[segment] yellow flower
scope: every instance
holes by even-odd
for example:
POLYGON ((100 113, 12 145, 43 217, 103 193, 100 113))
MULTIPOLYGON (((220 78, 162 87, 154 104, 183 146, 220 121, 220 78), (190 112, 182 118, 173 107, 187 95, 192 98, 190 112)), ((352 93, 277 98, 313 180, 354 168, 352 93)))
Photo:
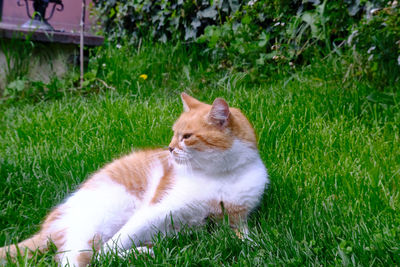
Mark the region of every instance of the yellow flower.
POLYGON ((148 77, 148 75, 144 74, 143 74, 138 77, 144 80, 146 80, 148 77))

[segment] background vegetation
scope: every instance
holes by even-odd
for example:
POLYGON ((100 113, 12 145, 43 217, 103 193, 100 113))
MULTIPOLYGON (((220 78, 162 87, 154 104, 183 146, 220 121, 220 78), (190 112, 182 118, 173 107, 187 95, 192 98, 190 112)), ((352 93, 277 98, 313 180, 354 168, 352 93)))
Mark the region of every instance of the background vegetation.
MULTIPOLYGON (((201 1, 103 1, 99 7, 109 38, 105 45, 92 51, 85 77, 85 88, 78 89, 78 74, 72 71, 64 78, 54 77, 50 83, 32 82, 21 73, 10 72, 10 80, 2 95, 0 112, 0 245, 8 244, 32 235, 49 210, 60 202, 94 171, 113 159, 141 147, 166 147, 172 135, 171 125, 182 110, 178 93, 185 91, 205 102, 210 102, 216 97, 224 97, 230 105, 240 108, 251 120, 258 134, 260 154, 270 173, 271 183, 258 210, 253 213, 250 221, 253 243, 239 241, 225 224, 181 233, 178 237, 157 238, 154 257, 145 254, 123 260, 114 255, 95 260, 94 266, 166 265, 293 265, 370 265, 393 266, 400 265, 400 148, 399 43, 398 2, 344 1, 227 1, 217 2, 201 1), (197 17, 201 23, 194 36, 186 39, 186 29, 197 17), (199 19, 198 12, 219 13, 215 17, 199 19), (176 29, 171 26, 173 10, 179 19, 176 29), (164 19, 164 24, 159 26, 161 19, 152 21, 155 13, 164 19), (125 24, 128 19, 136 23, 125 24)), ((29 260, 21 258, 4 262, 9 265, 57 265, 52 260, 53 251, 29 260)), ((13 54, 31 53, 17 50, 13 54)))
POLYGON ((400 9, 397 1, 375 0, 371 1, 347 0, 334 1, 306 0, 291 0, 279 1, 257 0, 245 1, 235 0, 198 1, 134 0, 109 1, 99 0, 98 7, 109 37, 114 40, 127 39, 132 43, 137 43, 144 37, 150 37, 163 42, 179 40, 203 43, 208 47, 208 52, 221 61, 223 67, 248 71, 255 77, 266 79, 270 71, 282 70, 283 65, 287 68, 307 64, 316 56, 323 57, 334 53, 348 61, 350 71, 355 72, 355 76, 377 81, 374 85, 381 88, 399 82, 400 70, 400 9))

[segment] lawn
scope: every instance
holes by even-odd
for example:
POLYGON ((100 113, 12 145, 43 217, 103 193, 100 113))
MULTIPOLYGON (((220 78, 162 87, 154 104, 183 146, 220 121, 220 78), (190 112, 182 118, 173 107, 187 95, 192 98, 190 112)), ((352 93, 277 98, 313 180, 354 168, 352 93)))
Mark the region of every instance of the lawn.
MULTIPOLYGON (((255 243, 242 242, 224 225, 216 225, 184 232, 172 238, 158 238, 154 248, 155 256, 142 255, 125 260, 112 257, 101 258, 94 262, 96 266, 134 265, 194 265, 198 266, 235 265, 253 266, 258 265, 376 265, 389 266, 400 265, 400 102, 399 87, 390 92, 379 92, 362 81, 343 80, 346 72, 340 62, 333 59, 317 60, 309 66, 285 73, 274 74, 266 81, 255 80, 245 71, 230 71, 219 67, 217 62, 181 46, 161 45, 147 45, 138 50, 128 46, 120 48, 106 47, 95 55, 89 65, 89 72, 110 86, 99 90, 92 88, 104 84, 93 80, 91 92, 84 95, 69 93, 37 102, 25 100, 3 104, 0 109, 0 245, 8 244, 28 237, 37 231, 40 223, 51 208, 59 203, 93 172, 106 163, 137 148, 167 146, 172 136, 171 126, 182 110, 179 93, 185 91, 203 101, 210 102, 217 97, 223 97, 232 106, 240 108, 253 124, 258 135, 260 153, 270 174, 271 184, 258 208, 252 215, 250 221, 251 237, 255 243), (140 78, 140 74, 148 74, 147 80, 140 78)), ((52 252, 30 260, 19 258, 15 264, 40 265, 57 264, 51 261, 52 252)))

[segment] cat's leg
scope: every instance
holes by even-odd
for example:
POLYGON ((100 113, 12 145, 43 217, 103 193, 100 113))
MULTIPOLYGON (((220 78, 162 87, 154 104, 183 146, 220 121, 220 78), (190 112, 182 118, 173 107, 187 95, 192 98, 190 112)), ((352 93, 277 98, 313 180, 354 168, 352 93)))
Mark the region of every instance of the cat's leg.
POLYGON ((64 229, 65 235, 64 234, 62 245, 58 247, 59 251, 59 259, 62 265, 79 266, 85 266, 89 263, 93 253, 101 248, 101 244, 103 240, 107 240, 115 234, 128 220, 135 210, 136 200, 126 190, 126 189, 118 184, 112 183, 105 179, 105 181, 101 181, 90 188, 84 188, 78 191, 67 200, 63 205, 62 215, 55 223, 57 229, 64 229))
POLYGON ((75 232, 75 234, 67 237, 64 246, 59 249, 57 257, 62 266, 70 266, 81 267, 88 266, 92 258, 94 252, 98 250, 101 246, 101 240, 100 236, 94 234, 92 238, 87 238, 77 235, 78 232, 75 232))
POLYGON ((230 226, 238 237, 242 240, 251 240, 249 237, 249 231, 247 222, 247 218, 249 213, 249 209, 245 206, 236 204, 229 202, 218 201, 214 200, 209 203, 211 208, 212 212, 217 219, 222 220, 226 214, 228 217, 230 226))
POLYGON ((249 231, 247 220, 247 214, 242 214, 241 216, 229 215, 228 213, 231 228, 233 229, 235 233, 238 238, 244 241, 246 240, 249 241, 253 241, 249 236, 250 232, 249 231))
POLYGON ((240 220, 235 220, 231 221, 230 225, 231 227, 234 231, 237 237, 243 241, 249 241, 249 244, 253 245, 256 244, 254 240, 249 236, 250 234, 249 227, 248 229, 247 219, 243 218, 238 219, 240 220))
POLYGON ((154 252, 152 248, 148 246, 141 246, 139 247, 135 247, 118 253, 119 257, 124 258, 126 258, 133 254, 136 257, 137 254, 147 254, 151 256, 154 256, 154 252))
POLYGON ((110 240, 105 243, 103 247, 104 251, 126 250, 130 249, 132 245, 139 246, 152 240, 153 236, 158 232, 166 232, 168 227, 168 217, 172 216, 168 209, 159 209, 158 206, 154 207, 155 206, 144 209, 138 210, 128 221, 110 240))
POLYGON ((119 231, 108 241, 104 244, 103 249, 104 252, 118 250, 120 249, 125 250, 130 249, 132 245, 139 246, 143 244, 151 242, 153 237, 159 232, 163 234, 168 234, 179 228, 183 224, 194 225, 204 221, 204 220, 207 215, 207 208, 198 203, 189 205, 180 205, 175 203, 171 204, 148 206, 137 211, 119 231))
POLYGON ((92 257, 93 253, 90 251, 67 251, 63 252, 60 252, 62 253, 58 256, 59 258, 60 265, 63 267, 69 266, 70 267, 83 267, 88 266, 92 257))
POLYGON ((231 226, 238 238, 239 238, 242 240, 251 240, 249 237, 249 232, 248 225, 246 221, 244 223, 243 221, 239 223, 232 225, 231 223, 231 226))
MULTIPOLYGON (((41 233, 47 240, 57 247, 57 253, 54 258, 60 263, 60 266, 86 266, 90 261, 92 254, 92 247, 96 246, 98 249, 100 246, 100 235, 96 235, 96 225, 94 222, 93 217, 86 217, 79 213, 79 207, 71 207, 71 203, 67 202, 57 207, 46 219, 42 226, 41 233)), ((84 204, 82 204, 80 208, 84 208, 84 204)))

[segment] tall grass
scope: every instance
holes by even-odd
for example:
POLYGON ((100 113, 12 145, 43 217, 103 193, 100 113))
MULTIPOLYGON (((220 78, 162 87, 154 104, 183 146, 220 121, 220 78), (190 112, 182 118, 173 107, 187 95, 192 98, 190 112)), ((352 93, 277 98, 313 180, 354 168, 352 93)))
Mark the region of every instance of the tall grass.
MULTIPOLYGON (((260 154, 270 173, 271 183, 258 209, 251 216, 250 224, 252 243, 239 241, 225 225, 185 231, 177 236, 168 238, 156 238, 154 257, 145 254, 124 259, 111 255, 94 260, 98 266, 131 265, 246 265, 400 265, 400 259, 400 131, 400 97, 396 90, 385 92, 374 91, 362 82, 342 81, 346 71, 340 63, 332 59, 317 60, 309 67, 279 76, 273 76, 263 84, 253 83, 246 73, 234 73, 218 69, 219 62, 211 62, 196 49, 188 50, 182 45, 144 45, 139 49, 124 45, 121 49, 110 47, 98 52, 90 64, 90 72, 115 90, 102 88, 98 94, 90 94, 85 97, 70 95, 60 99, 34 103, 19 102, 0 107, 0 230, 0 245, 7 244, 27 237, 34 233, 49 210, 60 202, 94 171, 106 163, 137 148, 148 147, 166 147, 172 135, 171 125, 182 110, 178 93, 185 90, 204 102, 211 102, 216 97, 224 97, 231 106, 239 107, 248 117, 258 133, 260 154), (147 80, 139 79, 140 74, 148 74, 147 80)), ((28 260, 20 258, 13 264, 43 265, 52 264, 51 253, 28 260)), ((92 86, 104 84, 93 79, 92 86)))

